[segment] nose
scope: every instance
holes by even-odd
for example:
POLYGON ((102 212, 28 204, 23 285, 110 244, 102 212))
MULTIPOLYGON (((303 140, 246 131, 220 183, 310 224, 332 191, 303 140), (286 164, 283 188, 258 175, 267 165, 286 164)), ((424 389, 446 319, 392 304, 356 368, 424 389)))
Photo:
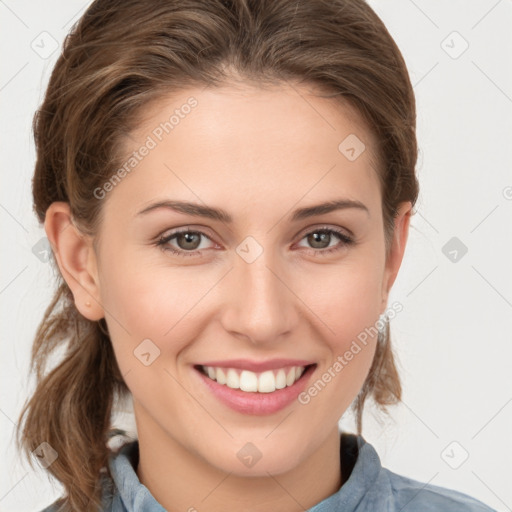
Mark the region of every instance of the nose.
POLYGON ((253 261, 236 255, 233 269, 224 281, 224 298, 221 317, 223 326, 226 331, 235 336, 248 338, 253 344, 272 344, 291 332, 297 323, 299 318, 297 306, 300 301, 294 294, 289 283, 290 273, 286 271, 285 264, 279 262, 270 250, 265 250, 253 261))

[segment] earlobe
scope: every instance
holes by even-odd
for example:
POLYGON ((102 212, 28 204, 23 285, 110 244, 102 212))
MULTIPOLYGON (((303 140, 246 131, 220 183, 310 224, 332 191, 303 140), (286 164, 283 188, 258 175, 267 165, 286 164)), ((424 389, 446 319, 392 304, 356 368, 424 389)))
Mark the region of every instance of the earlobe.
POLYGON ((397 276, 403 258, 408 237, 412 207, 411 202, 404 202, 399 205, 397 216, 395 218, 395 226, 389 254, 387 259, 384 277, 382 285, 382 291, 383 293, 382 300, 381 315, 386 310, 390 290, 397 276))
POLYGON ((104 313, 100 300, 100 292, 96 261, 96 256, 90 237, 82 233, 72 220, 69 204, 65 202, 53 202, 47 210, 44 225, 47 237, 52 247, 53 253, 62 275, 72 292, 76 308, 85 317, 92 321, 98 320, 104 317, 104 313))

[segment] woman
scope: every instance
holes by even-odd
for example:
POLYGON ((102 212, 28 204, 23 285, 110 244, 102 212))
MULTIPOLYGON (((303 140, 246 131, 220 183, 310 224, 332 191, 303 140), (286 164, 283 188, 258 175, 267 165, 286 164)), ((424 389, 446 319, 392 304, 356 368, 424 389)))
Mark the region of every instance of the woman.
POLYGON ((35 210, 46 231, 61 279, 37 334, 32 355, 39 385, 20 416, 20 442, 27 454, 33 452, 65 487, 65 496, 44 510, 332 511, 397 510, 490 511, 489 507, 465 494, 408 479, 381 467, 376 450, 361 437, 363 402, 370 396, 383 408, 400 400, 401 388, 390 345, 389 322, 401 305, 387 300, 404 255, 410 220, 418 194, 414 96, 403 58, 382 22, 364 1, 260 0, 96 1, 91 5, 67 39, 34 122, 37 156, 33 187, 35 210), (110 442, 117 433, 110 421, 119 399, 132 395, 138 436, 115 449, 110 442), (338 420, 351 405, 356 413, 358 435, 338 431, 338 420), (44 367, 51 351, 65 341, 70 346, 61 361, 48 372, 44 367))

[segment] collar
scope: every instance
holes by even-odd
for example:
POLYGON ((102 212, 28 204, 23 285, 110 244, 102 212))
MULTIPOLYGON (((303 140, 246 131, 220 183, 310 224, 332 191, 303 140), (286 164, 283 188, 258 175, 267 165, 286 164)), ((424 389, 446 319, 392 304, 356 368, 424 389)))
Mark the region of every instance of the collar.
MULTIPOLYGON (((362 436, 348 433, 341 433, 340 442, 340 458, 342 475, 349 475, 338 491, 310 508, 308 512, 329 512, 335 510, 353 511, 376 481, 382 468, 379 456, 371 444, 366 442, 362 436)), ((139 457, 139 447, 137 439, 122 446, 118 453, 109 456, 109 467, 115 486, 111 498, 110 512, 167 512, 151 494, 147 487, 140 482, 136 473, 139 457)))

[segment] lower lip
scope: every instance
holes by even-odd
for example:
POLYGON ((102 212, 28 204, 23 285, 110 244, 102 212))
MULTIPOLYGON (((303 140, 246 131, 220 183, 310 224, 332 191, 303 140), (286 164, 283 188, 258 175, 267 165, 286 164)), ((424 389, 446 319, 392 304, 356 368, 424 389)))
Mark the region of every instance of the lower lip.
POLYGON ((192 369, 198 375, 208 388, 220 401, 236 411, 244 414, 257 415, 266 415, 274 413, 283 409, 292 403, 304 389, 311 375, 317 366, 315 365, 308 367, 301 377, 292 385, 270 393, 250 392, 245 392, 239 389, 234 389, 218 383, 211 379, 195 368, 192 369))

